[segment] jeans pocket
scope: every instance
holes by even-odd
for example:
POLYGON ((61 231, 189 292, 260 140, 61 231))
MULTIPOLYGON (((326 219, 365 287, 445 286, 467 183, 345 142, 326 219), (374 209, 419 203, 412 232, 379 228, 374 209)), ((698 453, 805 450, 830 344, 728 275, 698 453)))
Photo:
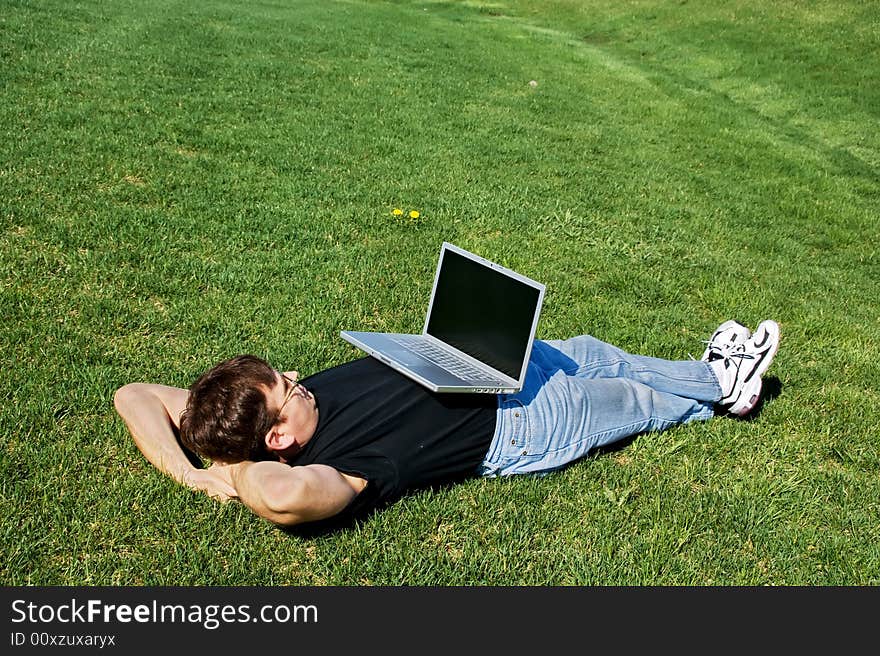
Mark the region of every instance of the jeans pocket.
POLYGON ((505 457, 512 460, 541 456, 547 451, 548 443, 547 437, 538 425, 536 426, 527 406, 518 399, 512 398, 503 403, 502 407, 505 411, 508 428, 506 432, 507 442, 504 446, 505 457))
POLYGON ((504 458, 508 460, 515 459, 521 455, 528 455, 529 433, 528 418, 523 404, 518 399, 510 399, 501 404, 505 417, 505 436, 506 442, 502 445, 504 458))

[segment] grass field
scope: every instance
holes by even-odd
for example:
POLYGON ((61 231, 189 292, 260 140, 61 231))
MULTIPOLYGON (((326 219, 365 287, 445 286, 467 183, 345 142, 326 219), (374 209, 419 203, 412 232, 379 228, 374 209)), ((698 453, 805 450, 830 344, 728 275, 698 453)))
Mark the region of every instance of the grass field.
POLYGON ((880 582, 880 324, 880 7, 870 2, 591 0, 412 1, 325 0, 246 2, 0 0, 0 436, 0 583, 9 585, 876 585, 880 582), (356 526, 328 532, 282 532, 237 504, 222 505, 175 485, 144 461, 112 407, 114 389, 135 379, 185 387, 218 359, 247 351, 305 375, 360 355, 338 337, 340 328, 419 330, 441 241, 448 240, 544 282, 548 289, 538 337, 552 338, 588 332, 632 351, 670 358, 700 357, 707 336, 724 319, 778 319, 784 334, 759 413, 746 422, 727 418, 644 436, 541 479, 481 480, 412 495, 356 526))

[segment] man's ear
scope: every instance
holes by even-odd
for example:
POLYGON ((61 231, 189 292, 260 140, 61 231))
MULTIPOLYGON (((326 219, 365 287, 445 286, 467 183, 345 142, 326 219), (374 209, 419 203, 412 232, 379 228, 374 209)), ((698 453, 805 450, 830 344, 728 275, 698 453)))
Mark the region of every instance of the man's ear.
POLYGON ((286 463, 294 456, 299 453, 300 447, 297 443, 296 438, 291 435, 283 434, 280 435, 273 431, 266 436, 266 449, 282 462, 286 463))
POLYGON ((280 433, 277 431, 273 430, 269 432, 265 438, 265 444, 268 450, 275 452, 283 452, 296 443, 294 436, 287 433, 280 433))

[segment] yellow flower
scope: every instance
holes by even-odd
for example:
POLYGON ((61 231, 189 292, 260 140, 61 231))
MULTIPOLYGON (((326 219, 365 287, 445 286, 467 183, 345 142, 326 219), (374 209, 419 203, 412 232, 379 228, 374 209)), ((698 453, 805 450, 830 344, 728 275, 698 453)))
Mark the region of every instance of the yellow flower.
POLYGON ((419 218, 420 214, 419 212, 415 210, 411 210, 409 213, 409 217, 413 219, 415 219, 419 218))
POLYGON ((401 209, 397 208, 395 208, 392 212, 393 215, 395 216, 399 216, 403 215, 403 211, 401 209))

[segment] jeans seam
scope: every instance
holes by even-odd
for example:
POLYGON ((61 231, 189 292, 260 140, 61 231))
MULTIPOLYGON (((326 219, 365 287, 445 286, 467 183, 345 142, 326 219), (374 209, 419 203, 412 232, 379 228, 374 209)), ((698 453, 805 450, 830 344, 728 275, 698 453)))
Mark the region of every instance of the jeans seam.
POLYGON ((570 376, 575 376, 593 370, 611 366, 625 365, 631 373, 637 374, 646 373, 664 377, 676 381, 701 384, 708 382, 713 382, 717 385, 717 377, 710 373, 709 380, 697 377, 692 377, 672 376, 657 369, 645 366, 637 367, 630 363, 625 358, 618 358, 613 360, 606 360, 594 361, 589 364, 576 367, 571 373, 563 368, 563 372, 570 376))

